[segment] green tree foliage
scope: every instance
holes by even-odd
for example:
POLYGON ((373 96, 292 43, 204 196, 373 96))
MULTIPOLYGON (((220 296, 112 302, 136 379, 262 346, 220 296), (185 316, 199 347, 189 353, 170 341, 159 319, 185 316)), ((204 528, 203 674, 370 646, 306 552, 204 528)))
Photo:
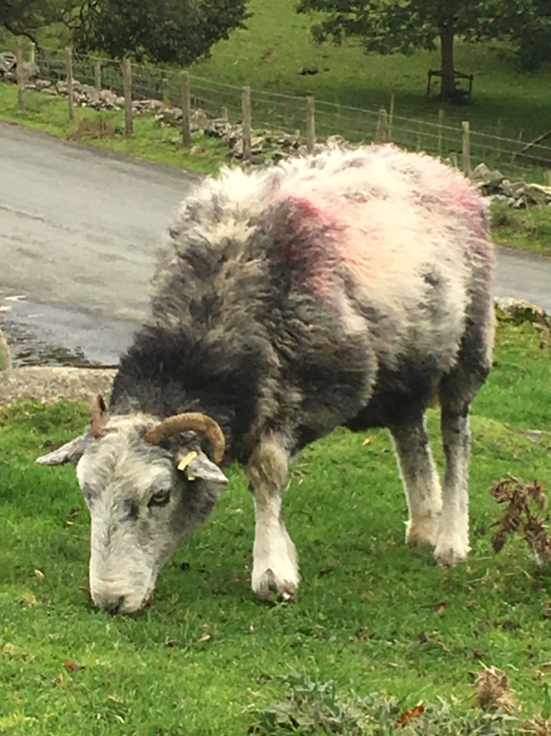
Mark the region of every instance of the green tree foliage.
POLYGON ((457 98, 454 75, 454 39, 459 35, 470 40, 506 39, 512 42, 518 50, 523 68, 534 70, 551 57, 551 0, 299 0, 297 12, 321 14, 320 22, 313 26, 313 36, 318 41, 330 40, 338 45, 347 37, 359 38, 366 51, 384 54, 398 53, 411 54, 418 48, 435 50, 439 42, 441 54, 441 98, 453 101, 457 98))
POLYGON ((187 64, 206 54, 215 42, 228 38, 231 29, 242 27, 247 14, 245 0, 148 0, 84 0, 80 14, 80 24, 74 38, 81 50, 105 52, 114 58, 121 58, 129 53, 138 59, 145 59, 157 62, 187 64))
POLYGON ((61 15, 55 3, 48 0, 0 0, 0 26, 17 36, 26 36, 36 43, 38 30, 59 20, 61 15))
POLYGON ((57 22, 70 23, 76 1, 66 0, 0 0, 0 26, 17 36, 26 36, 37 44, 37 37, 41 29, 57 22))

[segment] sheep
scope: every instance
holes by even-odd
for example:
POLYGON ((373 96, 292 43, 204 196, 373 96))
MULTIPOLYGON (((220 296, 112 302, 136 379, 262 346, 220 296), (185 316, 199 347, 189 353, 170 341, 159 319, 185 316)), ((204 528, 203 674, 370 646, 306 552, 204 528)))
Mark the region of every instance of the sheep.
POLYGON ((256 525, 253 553, 252 587, 259 598, 294 598, 300 581, 296 550, 283 522, 282 497, 291 461, 302 448, 341 425, 356 431, 385 426, 392 435, 408 503, 407 542, 431 545, 440 566, 464 561, 469 550, 468 509, 469 406, 490 370, 494 329, 492 279, 494 255, 484 201, 461 173, 426 155, 406 152, 395 147, 371 145, 345 150, 337 145, 254 173, 226 169, 216 178, 206 178, 186 199, 170 232, 170 246, 159 268, 149 317, 120 361, 107 411, 101 397, 91 399, 91 423, 84 434, 41 459, 39 464, 77 463, 77 477, 91 515, 90 589, 97 607, 124 614, 142 608, 152 594, 159 570, 189 532, 207 519, 228 479, 220 468, 236 460, 243 466, 253 495, 256 525), (433 400, 439 401, 446 464, 442 491, 424 423, 425 410, 433 400))

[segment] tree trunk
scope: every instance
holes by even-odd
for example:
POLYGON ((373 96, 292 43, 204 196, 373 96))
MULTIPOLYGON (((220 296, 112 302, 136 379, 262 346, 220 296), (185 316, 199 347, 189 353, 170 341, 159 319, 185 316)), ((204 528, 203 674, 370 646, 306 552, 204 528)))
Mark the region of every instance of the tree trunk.
POLYGON ((453 20, 445 21, 440 27, 441 57, 441 97, 442 101, 455 101, 455 96, 454 59, 453 57, 454 43, 454 27, 453 20))

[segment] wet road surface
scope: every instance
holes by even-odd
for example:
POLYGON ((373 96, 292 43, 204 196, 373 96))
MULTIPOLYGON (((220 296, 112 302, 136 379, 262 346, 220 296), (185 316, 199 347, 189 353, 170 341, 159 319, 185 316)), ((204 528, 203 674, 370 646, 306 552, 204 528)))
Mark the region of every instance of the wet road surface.
MULTIPOLYGON (((146 312, 158 249, 180 202, 197 178, 173 168, 137 161, 0 123, 0 323, 15 351, 15 364, 116 364, 146 312)), ((535 302, 551 313, 551 259, 500 248, 495 293, 500 296, 515 296, 535 302)))
POLYGON ((178 170, 134 160, 27 131, 18 127, 0 123, 0 167, 2 184, 0 191, 0 319, 11 343, 25 343, 21 362, 30 362, 34 341, 42 359, 55 361, 55 355, 47 356, 47 345, 76 353, 75 359, 114 364, 146 311, 157 250, 179 204, 196 178, 178 170), (24 300, 4 301, 5 296, 25 296, 24 300))

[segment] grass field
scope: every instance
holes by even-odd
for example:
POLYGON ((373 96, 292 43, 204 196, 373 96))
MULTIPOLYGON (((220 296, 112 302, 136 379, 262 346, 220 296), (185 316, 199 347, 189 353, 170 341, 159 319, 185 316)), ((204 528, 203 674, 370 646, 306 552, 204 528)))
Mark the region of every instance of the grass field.
MULTIPOLYGON (((242 736, 262 719, 258 714, 285 698, 294 672, 317 684, 332 679, 342 700, 377 692, 398 698, 398 713, 419 701, 456 698, 455 712, 472 718, 472 681, 484 664, 503 668, 523 705, 523 717, 549 708, 551 648, 548 617, 551 604, 551 572, 534 568, 521 541, 511 541, 497 557, 490 546, 491 526, 500 511, 487 492, 492 482, 510 473, 530 481, 537 478, 551 490, 551 364, 549 347, 540 347, 541 333, 531 326, 499 326, 495 370, 473 406, 471 492, 472 553, 468 563, 446 571, 435 567, 429 549, 406 549, 404 542, 405 503, 389 439, 384 432, 355 435, 341 430, 304 451, 296 464, 286 502, 286 515, 302 561, 303 587, 295 605, 259 605, 248 587, 254 516, 242 471, 232 468, 230 485, 212 519, 187 542, 162 571, 153 606, 135 616, 114 618, 91 609, 86 594, 90 523, 72 468, 40 468, 32 463, 47 441, 59 444, 81 430, 87 418, 84 406, 60 405, 49 408, 25 402, 0 412, 0 732, 18 735, 130 734, 144 736, 203 734, 242 736), (539 443, 530 441, 519 429, 543 430, 539 443)), ((437 437, 437 411, 429 412, 430 435, 437 437)), ((255 733, 276 734, 284 731, 265 726, 255 733)), ((441 444, 435 440, 435 454, 441 466, 441 444)), ((393 733, 392 720, 387 730, 371 730, 364 733, 393 733)), ((476 733, 499 734, 487 725, 476 733)), ((294 733, 330 733, 304 728, 294 733)), ((441 729, 430 733, 460 733, 441 729)))

